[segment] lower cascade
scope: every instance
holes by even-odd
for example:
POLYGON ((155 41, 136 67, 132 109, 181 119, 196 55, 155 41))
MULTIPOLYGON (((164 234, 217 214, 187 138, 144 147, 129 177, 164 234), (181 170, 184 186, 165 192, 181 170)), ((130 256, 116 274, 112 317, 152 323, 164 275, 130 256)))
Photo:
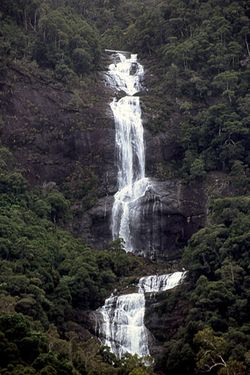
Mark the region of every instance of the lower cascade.
POLYGON ((105 305, 98 310, 101 315, 98 332, 103 344, 109 347, 111 351, 119 358, 126 353, 132 354, 136 354, 140 357, 142 357, 150 355, 148 342, 149 332, 144 324, 145 306, 145 293, 159 293, 173 288, 181 283, 185 275, 185 272, 175 272, 175 273, 163 275, 153 275, 140 278, 139 282, 137 286, 139 292, 117 296, 112 295, 105 300, 105 305))

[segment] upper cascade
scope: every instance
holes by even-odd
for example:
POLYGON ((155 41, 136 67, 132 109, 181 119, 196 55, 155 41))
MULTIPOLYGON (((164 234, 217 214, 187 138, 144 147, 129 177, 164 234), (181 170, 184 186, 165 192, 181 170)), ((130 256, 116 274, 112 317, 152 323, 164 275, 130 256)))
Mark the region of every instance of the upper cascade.
POLYGON ((126 58, 125 54, 118 52, 116 56, 116 61, 109 66, 109 77, 112 79, 108 81, 111 85, 120 91, 124 91, 127 95, 132 96, 137 93, 141 90, 141 80, 143 76, 144 72, 143 66, 137 62, 137 55, 132 53, 130 58, 126 58))
POLYGON ((115 98, 110 105, 114 116, 116 131, 116 145, 118 152, 118 190, 114 197, 115 198, 112 213, 112 234, 114 239, 119 238, 123 239, 124 243, 124 247, 126 251, 132 251, 136 250, 134 245, 135 235, 131 229, 132 218, 140 206, 140 200, 146 193, 150 184, 149 179, 145 177, 145 159, 144 136, 140 103, 139 96, 132 96, 141 90, 141 82, 144 72, 143 66, 137 62, 137 54, 132 54, 128 59, 124 54, 117 52, 114 56, 114 62, 109 66, 108 81, 111 87, 127 94, 118 101, 115 98))
POLYGON ((115 100, 110 104, 116 121, 116 143, 119 152, 118 159, 118 184, 119 190, 125 187, 132 187, 133 183, 145 177, 145 156, 143 140, 143 129, 141 121, 141 111, 139 97, 124 96, 117 103, 115 100))

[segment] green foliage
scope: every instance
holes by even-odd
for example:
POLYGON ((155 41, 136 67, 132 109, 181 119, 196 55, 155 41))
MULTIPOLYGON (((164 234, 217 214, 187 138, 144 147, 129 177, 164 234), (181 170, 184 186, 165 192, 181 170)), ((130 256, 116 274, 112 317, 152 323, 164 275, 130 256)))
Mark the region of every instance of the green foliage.
POLYGON ((229 345, 223 336, 216 336, 211 328, 205 328, 196 334, 193 342, 201 347, 197 355, 197 368, 205 372, 210 372, 214 369, 217 369, 219 375, 225 374, 229 375, 238 374, 238 375, 243 374, 242 375, 246 374, 246 367, 243 363, 238 361, 234 359, 229 359, 227 362, 225 359, 227 355, 229 345))
POLYGON ((14 5, 4 0, 0 6, 2 20, 1 31, 0 48, 3 62, 11 61, 24 58, 33 59, 42 67, 55 69, 56 76, 59 80, 66 81, 72 77, 73 70, 78 74, 82 75, 98 68, 100 56, 100 51, 98 33, 94 26, 89 24, 83 17, 79 16, 73 8, 67 6, 66 2, 55 9, 49 1, 44 2, 36 0, 27 0, 19 1, 14 5))
POLYGON ((247 193, 249 186, 249 180, 247 164, 246 166, 242 161, 238 160, 236 160, 233 164, 231 168, 230 177, 231 175, 231 181, 233 188, 235 188, 238 193, 242 194, 247 193))
MULTIPOLYGON (((16 170, 9 172, 6 164, 1 172, 0 185, 0 275, 0 314, 1 360, 0 365, 2 374, 37 374, 92 374, 119 374, 106 359, 100 355, 100 344, 95 342, 92 355, 94 359, 90 365, 87 353, 89 344, 84 347, 84 340, 80 337, 74 340, 76 333, 67 329, 67 325, 73 323, 78 312, 92 310, 102 305, 104 300, 119 283, 122 277, 136 274, 141 264, 136 257, 127 254, 117 245, 114 251, 107 250, 99 251, 91 249, 73 235, 58 226, 69 222, 70 214, 69 201, 55 187, 31 190, 22 174, 16 170), (54 324, 54 329, 49 328, 54 324)), ((118 363, 116 367, 123 366, 125 375, 130 371, 129 364, 118 363)), ((9 155, 6 149, 1 149, 3 155, 9 155)))
POLYGON ((204 169, 204 161, 202 159, 196 158, 192 163, 190 167, 190 174, 191 178, 203 178, 206 173, 204 169))
POLYGON ((249 82, 249 30, 247 26, 248 10, 247 1, 228 1, 224 3, 220 1, 187 1, 171 0, 167 2, 156 1, 148 4, 145 11, 129 25, 126 31, 127 41, 130 48, 141 52, 147 57, 152 54, 150 62, 151 71, 156 77, 151 83, 149 100, 153 105, 149 129, 154 133, 166 128, 167 119, 163 117, 156 117, 155 113, 168 112, 169 108, 168 100, 172 101, 171 120, 176 122, 175 129, 181 128, 178 143, 182 152, 177 155, 182 162, 182 167, 178 172, 179 176, 191 181, 196 176, 197 159, 204 164, 200 170, 199 178, 205 175, 207 171, 218 170, 229 172, 237 160, 248 166, 249 124, 248 88, 249 82), (176 104, 178 104, 181 120, 176 119, 176 104), (156 103, 153 97, 161 97, 165 99, 161 103, 156 103))
POLYGON ((68 178, 64 185, 64 190, 66 197, 74 202, 80 200, 82 209, 87 209, 93 206, 95 202, 97 197, 98 185, 98 179, 96 175, 91 167, 81 167, 80 163, 76 163, 75 169, 72 173, 68 178))
POLYGON ((174 338, 167 342, 163 361, 160 366, 171 374, 177 374, 185 367, 185 374, 201 373, 206 372, 213 374, 246 374, 249 369, 249 363, 246 359, 250 344, 248 339, 249 331, 249 254, 250 212, 249 197, 240 196, 238 197, 216 199, 211 206, 210 223, 207 227, 194 234, 184 252, 183 261, 188 271, 188 283, 177 297, 188 303, 189 307, 185 320, 185 325, 180 327, 174 338), (180 354, 184 347, 188 349, 185 356, 180 354))
POLYGON ((63 82, 66 83, 71 80, 74 76, 74 72, 73 71, 67 64, 63 63, 60 63, 55 66, 55 75, 58 80, 63 82))
POLYGON ((50 192, 47 197, 47 201, 50 205, 51 209, 50 216, 51 214, 51 219, 55 222, 59 222, 60 220, 64 218, 69 208, 69 206, 67 201, 61 192, 50 192))
POLYGON ((4 173, 0 175, 0 193, 3 194, 14 194, 18 195, 24 192, 27 186, 27 182, 19 172, 13 172, 11 173, 4 174, 6 173, 4 173))
POLYGON ((99 47, 97 33, 88 23, 74 13, 73 9, 67 8, 60 8, 51 11, 40 18, 38 26, 38 38, 34 47, 34 56, 39 64, 43 66, 55 68, 58 64, 73 67, 76 73, 81 74, 88 72, 95 69, 99 58, 99 47))
POLYGON ((78 74, 82 74, 85 72, 90 70, 91 66, 91 57, 85 49, 81 48, 75 48, 72 53, 72 57, 74 69, 78 74))

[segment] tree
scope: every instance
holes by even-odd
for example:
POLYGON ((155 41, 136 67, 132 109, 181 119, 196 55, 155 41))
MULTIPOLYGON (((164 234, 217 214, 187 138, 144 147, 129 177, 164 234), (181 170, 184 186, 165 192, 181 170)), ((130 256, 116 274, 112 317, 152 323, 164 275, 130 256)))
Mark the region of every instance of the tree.
POLYGON ((196 364, 198 369, 206 373, 214 373, 214 369, 218 375, 247 375, 246 366, 241 362, 234 359, 230 357, 228 359, 228 352, 229 346, 226 340, 221 336, 216 336, 211 328, 204 328, 203 330, 198 332, 194 338, 194 343, 199 346, 199 351, 197 355, 197 360, 196 364))
POLYGON ((229 102, 232 103, 232 100, 234 96, 238 81, 239 73, 235 71, 226 71, 221 73, 214 77, 213 81, 213 85, 218 88, 222 90, 222 95, 224 96, 228 96, 229 102))
POLYGON ((223 367, 226 369, 226 374, 229 375, 228 365, 226 362, 227 344, 223 337, 216 336, 211 328, 205 328, 196 334, 194 338, 194 343, 198 345, 200 349, 197 355, 197 360, 196 364, 198 369, 210 373, 214 368, 218 368, 223 367))
POLYGON ((51 207, 51 219, 55 222, 59 222, 59 221, 64 219, 68 211, 69 205, 68 201, 65 198, 62 193, 58 192, 55 191, 48 194, 47 200, 51 207))
POLYGON ((95 70, 99 62, 100 56, 98 34, 95 28, 87 23, 87 22, 74 12, 72 8, 60 7, 45 14, 39 19, 38 36, 35 42, 33 55, 40 66, 56 69, 56 73, 60 79, 69 76, 71 67, 77 73, 81 75, 91 70, 95 70), (66 69, 67 65, 68 71, 66 69))
POLYGON ((230 174, 233 187, 235 187, 238 191, 242 193, 246 192, 246 189, 249 182, 249 178, 248 178, 246 173, 247 169, 247 167, 242 161, 238 160, 235 160, 232 166, 230 174))
POLYGON ((205 168, 204 161, 202 159, 198 158, 192 162, 190 169, 190 174, 191 178, 198 179, 204 177, 206 173, 205 168))
POLYGON ((72 57, 74 69, 79 75, 81 75, 87 72, 91 69, 91 57, 90 55, 85 49, 81 48, 77 48, 73 50, 72 57))

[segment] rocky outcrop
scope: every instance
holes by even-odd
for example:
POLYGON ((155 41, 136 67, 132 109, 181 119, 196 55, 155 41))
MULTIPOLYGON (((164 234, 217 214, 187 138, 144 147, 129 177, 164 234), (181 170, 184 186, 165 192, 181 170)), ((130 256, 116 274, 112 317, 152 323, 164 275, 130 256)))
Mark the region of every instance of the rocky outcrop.
POLYGON ((185 319, 189 307, 187 301, 179 295, 182 288, 182 294, 185 286, 181 285, 171 290, 157 294, 151 294, 146 297, 146 311, 144 321, 145 326, 147 327, 151 334, 151 339, 149 342, 149 347, 151 355, 155 358, 160 359, 164 351, 163 346, 164 343, 169 341, 176 333, 180 327, 184 324, 185 319))
POLYGON ((112 239, 111 232, 111 218, 113 202, 113 196, 107 195, 104 197, 99 199, 95 205, 90 209, 83 213, 80 220, 76 224, 78 227, 76 231, 82 235, 88 242, 97 248, 102 249, 108 246, 108 245, 112 239))
POLYGON ((152 180, 151 186, 142 199, 140 210, 135 213, 134 218, 131 224, 131 230, 135 237, 136 248, 138 249, 138 253, 142 253, 147 256, 154 259, 172 259, 178 256, 178 251, 192 234, 203 226, 205 220, 204 207, 205 202, 202 185, 191 188, 180 183, 179 181, 171 180, 160 182, 156 180, 152 180))
MULTIPOLYGON (((150 187, 141 199, 140 206, 140 210, 136 209, 132 217, 131 228, 130 228, 138 254, 142 254, 151 258, 151 259, 164 260, 174 259, 180 255, 180 250, 193 233, 203 226, 206 220, 205 209, 206 198, 202 184, 194 186, 186 186, 177 180, 169 180, 162 182, 155 180, 151 181, 150 187)), ((82 223, 81 230, 89 240, 97 246, 101 247, 111 239, 110 225, 113 200, 113 196, 108 196, 99 200, 95 206, 85 214, 82 223)))

